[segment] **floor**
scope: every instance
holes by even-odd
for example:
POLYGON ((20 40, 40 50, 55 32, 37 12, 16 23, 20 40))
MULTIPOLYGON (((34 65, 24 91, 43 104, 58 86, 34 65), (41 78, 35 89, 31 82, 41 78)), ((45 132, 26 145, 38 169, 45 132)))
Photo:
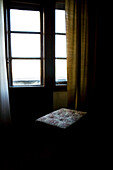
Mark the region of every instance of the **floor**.
POLYGON ((12 128, 11 130, 7 129, 3 131, 2 130, 1 139, 1 146, 0 144, 1 149, 0 156, 1 154, 0 165, 0 170, 22 170, 29 169, 33 170, 38 169, 43 169, 48 168, 53 170, 54 168, 63 169, 67 168, 71 169, 76 166, 80 167, 85 166, 83 167, 88 167, 89 165, 89 148, 86 133, 81 133, 80 129, 79 128, 79 132, 77 128, 72 131, 66 132, 67 133, 60 131, 54 131, 54 129, 48 129, 42 128, 42 127, 38 129, 33 127, 33 128, 18 129, 12 128))

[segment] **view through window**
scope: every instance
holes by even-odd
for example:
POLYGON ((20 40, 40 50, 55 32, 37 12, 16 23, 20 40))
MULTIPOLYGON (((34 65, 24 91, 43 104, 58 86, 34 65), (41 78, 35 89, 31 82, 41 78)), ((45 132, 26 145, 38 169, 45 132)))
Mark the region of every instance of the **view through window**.
MULTIPOLYGON (((10 66, 9 68, 10 72, 10 85, 15 85, 19 86, 24 85, 22 86, 29 85, 42 85, 43 83, 43 37, 42 28, 41 28, 43 24, 41 24, 42 20, 41 19, 41 12, 37 10, 30 10, 14 9, 10 9, 10 29, 9 33, 10 41, 10 46, 9 50, 10 54, 9 56, 10 66)), ((67 84, 67 64, 66 45, 66 31, 65 14, 65 10, 60 10, 56 9, 55 12, 55 82, 57 85, 60 84, 67 84)))
POLYGON ((41 83, 41 39, 40 20, 40 11, 23 10, 11 9, 10 10, 10 31, 11 49, 10 60, 11 64, 12 80, 12 85, 40 85, 41 83))
POLYGON ((67 63, 66 46, 66 31, 65 14, 65 10, 57 10, 56 8, 55 13, 55 80, 56 84, 66 84, 67 82, 67 63))

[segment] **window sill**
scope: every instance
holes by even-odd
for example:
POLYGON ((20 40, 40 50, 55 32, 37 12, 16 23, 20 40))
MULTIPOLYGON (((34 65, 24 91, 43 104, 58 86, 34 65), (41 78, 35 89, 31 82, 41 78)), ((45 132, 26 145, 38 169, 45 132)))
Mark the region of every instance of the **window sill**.
POLYGON ((54 91, 67 91, 67 84, 58 84, 54 86, 54 91))
POLYGON ((9 88, 44 88, 46 86, 44 85, 30 85, 22 86, 18 85, 20 86, 9 86, 9 88))
MULTIPOLYGON (((32 86, 34 85, 22 86, 18 85, 20 86, 9 86, 10 89, 14 89, 25 88, 45 88, 45 85, 36 85, 32 86)), ((67 84, 57 84, 59 85, 55 85, 53 90, 56 91, 67 91, 67 84)))

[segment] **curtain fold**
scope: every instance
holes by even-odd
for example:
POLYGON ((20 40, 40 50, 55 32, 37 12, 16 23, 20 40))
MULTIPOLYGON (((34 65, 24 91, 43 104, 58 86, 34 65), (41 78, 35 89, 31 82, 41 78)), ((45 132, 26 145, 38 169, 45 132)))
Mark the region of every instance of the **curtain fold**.
POLYGON ((79 20, 78 2, 73 0, 67 0, 65 1, 66 19, 66 29, 67 47, 67 73, 68 83, 67 87, 68 95, 68 107, 71 108, 77 108, 78 102, 78 77, 79 67, 78 62, 79 56, 79 20))
POLYGON ((10 110, 9 99, 8 86, 7 75, 6 64, 5 47, 5 39, 4 22, 4 15, 3 0, 0 0, 0 124, 7 125, 11 123, 10 110))
POLYGON ((88 21, 88 8, 87 4, 88 5, 86 0, 83 0, 81 4, 81 43, 80 41, 81 47, 81 54, 80 71, 80 107, 84 109, 87 109, 88 91, 88 78, 89 66, 88 68, 89 64, 89 50, 88 52, 89 46, 89 38, 88 21))
POLYGON ((95 30, 93 31, 92 27, 92 23, 95 29, 96 27, 95 17, 92 17, 93 15, 95 16, 94 11, 95 14, 95 9, 90 9, 90 11, 93 10, 91 14, 91 11, 89 15, 89 6, 88 0, 65 0, 66 20, 66 24, 67 44, 67 72, 68 82, 67 86, 68 98, 68 107, 73 109, 77 109, 87 111, 89 107, 90 100, 93 93, 94 88, 95 84, 95 77, 94 79, 95 73, 95 67, 96 69, 95 60, 96 56, 95 55, 96 41, 95 30), (89 17, 90 15, 90 19, 89 21, 89 17))

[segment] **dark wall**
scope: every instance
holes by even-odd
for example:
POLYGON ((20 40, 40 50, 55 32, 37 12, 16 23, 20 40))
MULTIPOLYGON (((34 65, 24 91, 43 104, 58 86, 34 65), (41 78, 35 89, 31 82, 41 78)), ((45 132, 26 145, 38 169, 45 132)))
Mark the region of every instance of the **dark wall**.
MULTIPOLYGON (((26 125, 30 123, 40 116, 49 112, 52 111, 53 105, 53 94, 54 72, 54 18, 54 7, 55 5, 54 0, 48 0, 43 3, 44 9, 46 14, 45 21, 45 77, 45 87, 37 87, 15 88, 11 88, 9 89, 10 95, 11 113, 13 122, 26 125)), ((108 93, 108 88, 106 91, 107 83, 108 82, 109 82, 108 78, 110 75, 110 70, 108 73, 108 67, 107 63, 110 63, 110 56, 111 58, 110 48, 111 40, 110 42, 111 33, 112 33, 110 24, 111 22, 111 18, 109 13, 110 9, 110 4, 104 4, 100 1, 94 1, 92 4, 92 1, 88 1, 89 8, 90 30, 90 46, 89 44, 90 49, 89 51, 91 54, 93 50, 96 56, 96 60, 91 60, 90 68, 91 72, 94 70, 95 75, 95 80, 96 84, 95 89, 93 96, 93 98, 91 95, 91 109, 95 116, 95 111, 97 112, 98 109, 98 115, 99 115, 106 100, 105 98, 107 91, 108 93), (95 70, 91 67, 95 61, 96 65, 95 70), (95 36, 97 36, 97 43, 95 48, 95 46, 95 36), (96 35, 95 33, 96 30, 96 35), (106 67, 104 66, 107 65, 106 67)), ((93 83, 93 78, 92 76, 91 83, 93 83)))
POLYGON ((50 0, 49 1, 45 1, 42 5, 43 5, 43 9, 45 14, 44 23, 44 47, 45 45, 44 52, 44 58, 45 64, 44 68, 45 82, 44 86, 40 87, 10 87, 9 90, 10 100, 10 104, 11 110, 12 120, 15 125, 24 126, 26 126, 25 127, 29 125, 31 126, 35 119, 43 115, 52 111, 53 107, 53 93, 54 73, 54 35, 55 37, 54 30, 55 25, 54 18, 55 13, 54 10, 55 5, 54 1, 50 0))
MULTIPOLYGON (((110 99, 111 95, 112 87, 111 83, 110 83, 112 75, 112 65, 111 67, 112 61, 112 39, 113 35, 112 34, 113 30, 112 19, 112 14, 111 3, 107 1, 104 4, 102 0, 98 1, 95 1, 95 4, 93 1, 89 1, 91 6, 90 13, 91 13, 90 18, 92 24, 91 28, 92 27, 93 32, 95 32, 95 28, 93 26, 95 20, 94 19, 94 11, 97 15, 96 17, 97 21, 97 25, 96 28, 98 36, 97 35, 96 60, 96 68, 95 73, 96 77, 95 78, 96 84, 94 94, 94 96, 92 100, 91 112, 91 116, 94 124, 93 124, 95 129, 101 134, 105 132, 104 129, 109 121, 109 118, 108 118, 111 112, 111 108, 110 110, 112 100, 110 99), (95 126, 96 123, 96 128, 95 126), (93 112, 93 116, 92 114, 93 112), (107 121, 106 119, 107 117, 107 121), (105 123, 106 121, 106 125, 105 123), (101 128, 101 132, 100 130, 101 128)), ((95 43, 94 38, 95 38, 94 35, 96 34, 92 34, 90 31, 91 35, 91 43, 90 47, 95 43)))
POLYGON ((45 88, 30 87, 32 88, 27 87, 29 88, 11 88, 9 89, 10 99, 11 114, 13 123, 16 125, 22 126, 26 126, 25 127, 32 124, 35 120, 37 118, 51 111, 52 109, 52 93, 48 90, 45 88))

